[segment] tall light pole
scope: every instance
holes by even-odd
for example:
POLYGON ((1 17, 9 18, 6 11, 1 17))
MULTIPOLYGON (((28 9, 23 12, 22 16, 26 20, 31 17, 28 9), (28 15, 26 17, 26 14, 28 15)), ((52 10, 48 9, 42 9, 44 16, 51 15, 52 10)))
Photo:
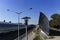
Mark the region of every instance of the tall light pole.
POLYGON ((25 24, 26 32, 26 40, 28 40, 28 34, 27 29, 28 23, 28 19, 32 19, 31 18, 26 16, 26 17, 21 18, 25 20, 25 24))
POLYGON ((32 9, 33 8, 30 8, 21 12, 15 12, 8 9, 6 10, 12 12, 13 12, 17 14, 18 14, 18 40, 19 40, 19 28, 20 18, 20 14, 24 12, 32 9))

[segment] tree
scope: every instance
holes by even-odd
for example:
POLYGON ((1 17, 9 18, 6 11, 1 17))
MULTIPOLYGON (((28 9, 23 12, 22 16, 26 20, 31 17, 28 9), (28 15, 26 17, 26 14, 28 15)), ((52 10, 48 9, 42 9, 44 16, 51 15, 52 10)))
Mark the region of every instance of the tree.
POLYGON ((54 14, 50 17, 52 18, 49 22, 51 27, 60 28, 60 14, 54 14))

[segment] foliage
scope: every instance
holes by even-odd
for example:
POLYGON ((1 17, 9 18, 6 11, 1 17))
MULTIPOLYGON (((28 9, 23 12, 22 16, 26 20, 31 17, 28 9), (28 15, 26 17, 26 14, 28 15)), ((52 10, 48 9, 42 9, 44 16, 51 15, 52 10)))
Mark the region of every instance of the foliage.
POLYGON ((60 28, 60 14, 54 14, 50 17, 52 18, 49 22, 49 23, 51 27, 60 28))

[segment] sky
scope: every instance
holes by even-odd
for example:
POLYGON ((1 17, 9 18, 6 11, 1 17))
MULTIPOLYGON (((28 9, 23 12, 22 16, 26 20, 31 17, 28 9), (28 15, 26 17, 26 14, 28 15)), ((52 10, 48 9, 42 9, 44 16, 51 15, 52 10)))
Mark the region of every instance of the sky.
POLYGON ((14 12, 21 12, 24 11, 24 12, 20 14, 20 23, 24 23, 24 20, 22 18, 26 16, 31 17, 30 21, 29 19, 29 24, 38 24, 39 14, 41 12, 42 12, 46 15, 49 20, 51 19, 50 16, 55 13, 56 13, 60 14, 60 0, 0 0, 0 21, 6 20, 6 22, 12 21, 13 23, 17 23, 18 21, 18 15, 15 13, 14 12), (15 11, 13 12, 8 11, 6 10, 9 9, 12 11, 15 11), (32 8, 32 10, 27 10, 30 8, 32 8))

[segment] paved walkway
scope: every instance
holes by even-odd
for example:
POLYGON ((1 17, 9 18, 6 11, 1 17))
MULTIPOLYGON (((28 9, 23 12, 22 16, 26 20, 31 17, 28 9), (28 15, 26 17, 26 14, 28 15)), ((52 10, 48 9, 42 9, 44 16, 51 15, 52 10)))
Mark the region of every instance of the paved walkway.
MULTIPOLYGON (((28 34, 28 40, 33 40, 34 34, 33 32, 32 32, 28 34)), ((26 35, 23 39, 22 37, 22 40, 26 40, 26 35)))
MULTIPOLYGON (((33 40, 33 39, 35 35, 33 32, 33 30, 30 30, 28 34, 28 40, 33 40)), ((26 40, 26 34, 24 33, 21 37, 20 35, 20 40, 26 40)), ((14 40, 19 40, 17 38, 14 40)))

